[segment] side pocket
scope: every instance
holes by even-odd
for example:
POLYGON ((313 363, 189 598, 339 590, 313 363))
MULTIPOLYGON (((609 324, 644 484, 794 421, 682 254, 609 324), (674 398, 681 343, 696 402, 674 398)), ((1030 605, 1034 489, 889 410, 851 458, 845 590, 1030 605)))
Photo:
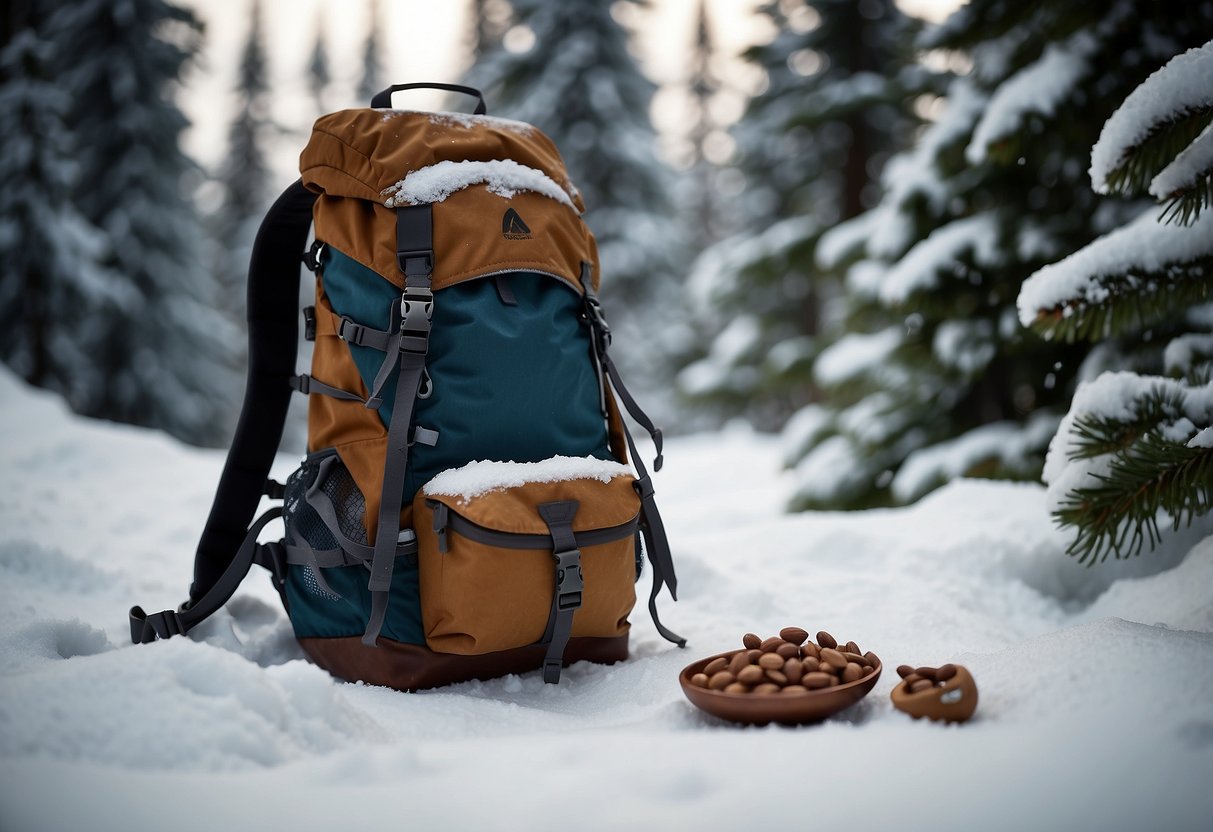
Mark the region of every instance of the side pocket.
POLYGON ((573 604, 572 637, 617 637, 628 632, 628 615, 635 604, 635 539, 640 503, 625 465, 601 460, 558 457, 537 463, 476 462, 438 475, 419 491, 412 507, 418 541, 422 621, 428 647, 437 652, 468 655, 494 652, 539 643, 550 637, 560 567, 580 566, 580 575, 569 574, 561 601, 566 607, 573 604), (558 552, 555 540, 565 541, 558 552))

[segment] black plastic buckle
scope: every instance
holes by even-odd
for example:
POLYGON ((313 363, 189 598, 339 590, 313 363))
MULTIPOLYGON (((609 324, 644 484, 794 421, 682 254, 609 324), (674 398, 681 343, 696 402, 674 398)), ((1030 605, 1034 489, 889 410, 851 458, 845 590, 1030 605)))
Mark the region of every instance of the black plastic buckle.
POLYGON ((428 276, 433 273, 434 265, 434 253, 432 249, 425 250, 397 251, 397 260, 400 271, 408 277, 419 276, 428 276))
POLYGON ((409 352, 423 355, 427 353, 431 319, 433 311, 433 292, 427 287, 412 287, 406 286, 402 294, 400 307, 401 313, 400 331, 402 335, 400 346, 401 351, 409 352))
POLYGON ((316 312, 314 306, 307 306, 302 309, 304 324, 304 338, 308 341, 315 341, 316 337, 316 312))
POLYGON ((642 501, 652 498, 655 493, 650 477, 646 476, 633 482, 633 487, 642 501))
POLYGON ((134 606, 129 613, 132 641, 136 644, 145 644, 153 642, 158 638, 165 639, 186 633, 186 629, 181 622, 177 612, 173 610, 167 610, 147 615, 140 606, 134 606))
POLYGON ((358 345, 362 345, 362 336, 365 330, 364 326, 356 322, 347 316, 343 316, 337 330, 337 334, 340 339, 358 345))
POLYGON ((302 254, 301 258, 305 268, 314 273, 320 270, 321 261, 320 255, 326 244, 319 240, 315 240, 309 249, 302 254))
POLYGON ((570 551, 554 553, 557 564, 556 595, 556 609, 560 611, 575 610, 581 607, 584 584, 581 566, 581 554, 578 548, 570 551))

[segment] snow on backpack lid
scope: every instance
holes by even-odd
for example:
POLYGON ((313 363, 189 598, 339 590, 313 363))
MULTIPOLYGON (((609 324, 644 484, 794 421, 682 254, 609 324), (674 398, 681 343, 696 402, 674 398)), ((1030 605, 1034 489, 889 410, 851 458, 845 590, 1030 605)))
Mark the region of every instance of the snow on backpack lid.
POLYGON ((433 478, 423 488, 423 493, 429 496, 455 497, 465 501, 495 491, 518 487, 531 483, 550 483, 592 478, 606 484, 618 476, 631 476, 630 467, 617 462, 590 457, 556 456, 539 462, 525 463, 486 461, 474 461, 459 468, 444 471, 433 478))

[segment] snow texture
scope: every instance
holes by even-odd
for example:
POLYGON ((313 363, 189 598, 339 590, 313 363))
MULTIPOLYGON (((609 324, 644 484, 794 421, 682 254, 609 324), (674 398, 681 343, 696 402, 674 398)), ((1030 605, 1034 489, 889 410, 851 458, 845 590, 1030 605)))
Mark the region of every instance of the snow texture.
POLYGON ((1018 72, 997 88, 978 124, 966 151, 966 159, 975 166, 985 160, 989 146, 1022 128, 1024 116, 1035 112, 1050 117, 1091 70, 1089 60, 1100 45, 1093 32, 1081 31, 1061 43, 1048 45, 1040 59, 1018 72))
POLYGON ((386 207, 442 202, 453 193, 473 185, 485 184, 490 192, 510 199, 519 191, 531 191, 548 197, 576 210, 568 193, 542 171, 522 165, 512 160, 470 161, 448 161, 415 170, 383 191, 386 207))
POLYGON ((943 273, 951 271, 961 265, 961 258, 970 252, 975 266, 992 265, 998 256, 999 221, 992 212, 986 212, 949 223, 936 229, 925 239, 914 245, 889 271, 881 288, 880 295, 882 301, 891 306, 903 305, 915 293, 937 287, 943 273))
POLYGON ((1213 426, 1200 429, 1185 445, 1190 448, 1213 448, 1213 426))
POLYGON ((458 497, 464 502, 490 492, 518 487, 531 483, 551 483, 585 479, 593 479, 608 484, 613 478, 632 474, 630 468, 617 462, 589 457, 556 456, 543 461, 526 463, 487 461, 473 461, 459 468, 443 471, 422 487, 426 495, 458 497))
POLYGON ((1213 176, 1213 123, 1211 123, 1169 164, 1153 178, 1149 186, 1149 194, 1159 200, 1168 199, 1197 185, 1200 179, 1213 176))
POLYGON ((1036 320, 1038 312, 1079 303, 1097 305, 1108 299, 1109 291, 1100 278, 1117 275, 1157 275, 1172 266, 1213 255, 1213 212, 1205 212, 1189 226, 1178 226, 1159 222, 1160 210, 1152 207, 1127 225, 1101 237, 1062 260, 1039 269, 1024 282, 1017 301, 1020 322, 1028 327, 1036 320))
POLYGON ((820 384, 827 387, 834 387, 866 374, 883 361, 903 342, 902 327, 894 326, 872 334, 848 333, 821 352, 813 366, 813 375, 820 384))
POLYGON ((1163 357, 1164 363, 1164 372, 1170 375, 1188 375, 1199 362, 1213 359, 1213 334, 1203 333, 1187 333, 1171 340, 1164 349, 1163 357))
POLYGON ((1170 441, 1187 443, 1200 434, 1197 425, 1206 427, 1213 423, 1213 384, 1194 387, 1174 379, 1141 375, 1131 372, 1107 372, 1088 382, 1081 383, 1049 447, 1042 476, 1043 481, 1048 484, 1048 503, 1050 512, 1056 510, 1071 492, 1100 485, 1100 478, 1108 474, 1112 457, 1108 454, 1086 458, 1074 458, 1079 448, 1074 423, 1080 419, 1104 419, 1130 423, 1138 420, 1141 403, 1153 395, 1165 395, 1176 403, 1175 419, 1159 426, 1170 441))
MULTIPOLYGON (((691 640, 684 651, 661 640, 641 605, 632 617, 632 658, 612 667, 577 663, 553 687, 533 673, 413 694, 336 681, 303 659, 269 581, 252 574, 225 608, 188 638, 132 647, 125 611, 133 601, 160 610, 180 603, 189 581, 194 546, 223 463, 222 453, 188 449, 155 433, 71 418, 54 398, 27 389, 0 370, 0 464, 22 480, 0 496, 0 828, 13 832, 258 829, 330 832, 358 825, 442 829, 568 830, 568 813, 550 810, 558 794, 585 830, 700 828, 707 819, 724 829, 787 826, 787 801, 757 799, 776 783, 791 783, 798 805, 811 805, 814 827, 916 830, 1012 830, 1034 816, 1051 829, 1213 829, 1213 698, 1213 540, 1190 539, 1179 549, 1086 569, 1062 553, 1067 539, 1050 523, 1041 486, 958 480, 910 508, 853 513, 781 514, 795 477, 780 468, 778 443, 742 428, 670 441, 656 485, 678 568, 680 603, 662 602, 663 621, 691 640), (696 710, 679 691, 677 672, 698 657, 738 646, 743 632, 770 634, 789 624, 830 631, 880 655, 887 667, 868 698, 820 725, 740 729, 696 710), (912 720, 890 707, 895 665, 949 662, 968 666, 982 691, 976 719, 956 728, 912 720)), ((284 457, 273 473, 280 478, 298 462, 284 457)))
POLYGON ((1089 171, 1094 189, 1100 193, 1111 193, 1108 179, 1125 161, 1132 150, 1146 140, 1154 130, 1169 121, 1182 118, 1189 114, 1213 108, 1213 85, 1208 80, 1213 77, 1213 40, 1173 58, 1164 66, 1153 73, 1127 97, 1105 124, 1093 149, 1089 171))

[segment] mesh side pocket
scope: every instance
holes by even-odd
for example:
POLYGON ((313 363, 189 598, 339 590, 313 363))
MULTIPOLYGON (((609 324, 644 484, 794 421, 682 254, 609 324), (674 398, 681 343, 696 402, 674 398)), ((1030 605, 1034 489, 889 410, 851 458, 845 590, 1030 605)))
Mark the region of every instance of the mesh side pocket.
POLYGON ((352 541, 363 544, 368 544, 368 536, 363 522, 366 509, 365 497, 359 489, 344 465, 338 465, 331 468, 325 481, 321 485, 321 489, 329 498, 334 506, 341 534, 352 541))
POLYGON ((284 491, 284 521, 288 538, 306 541, 313 549, 326 550, 337 548, 339 544, 335 537, 312 506, 306 500, 307 491, 315 481, 323 457, 305 459, 301 466, 287 479, 284 491))

